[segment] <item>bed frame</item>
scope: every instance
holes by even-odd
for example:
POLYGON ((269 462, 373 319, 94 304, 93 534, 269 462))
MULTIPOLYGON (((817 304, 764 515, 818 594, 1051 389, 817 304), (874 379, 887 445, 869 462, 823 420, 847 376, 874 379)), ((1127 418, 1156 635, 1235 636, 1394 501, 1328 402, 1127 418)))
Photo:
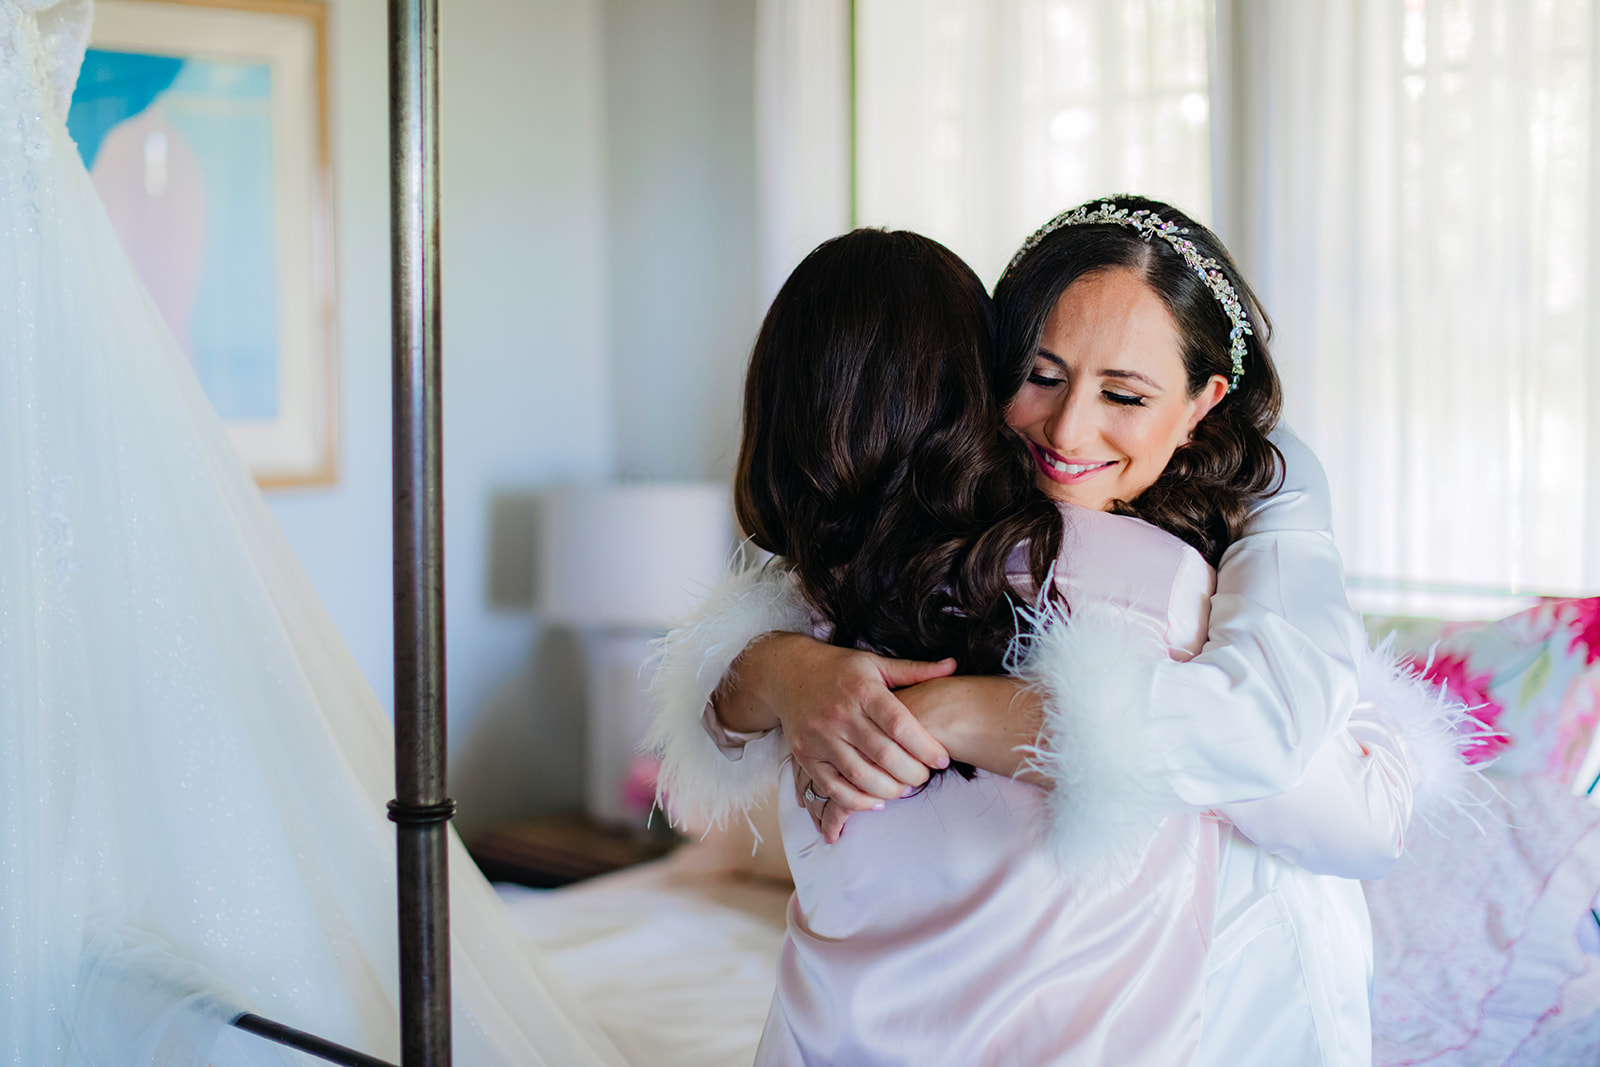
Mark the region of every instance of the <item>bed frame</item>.
MULTIPOLYGON (((403 1067, 447 1067, 451 1062, 451 1009, 448 892, 448 823, 456 807, 446 792, 446 719, 440 363, 438 0, 388 0, 388 36, 391 215, 393 546, 396 798, 387 807, 396 824, 401 1038, 403 1067)), ((231 1020, 237 1028, 347 1067, 394 1067, 384 1061, 252 1014, 231 1020)))

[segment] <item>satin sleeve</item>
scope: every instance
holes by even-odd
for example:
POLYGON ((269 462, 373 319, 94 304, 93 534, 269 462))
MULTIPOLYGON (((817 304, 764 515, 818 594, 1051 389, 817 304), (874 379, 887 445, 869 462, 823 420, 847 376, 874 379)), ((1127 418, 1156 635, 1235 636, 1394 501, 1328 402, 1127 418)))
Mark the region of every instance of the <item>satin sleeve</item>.
POLYGON ((1411 818, 1416 767, 1408 747, 1386 711, 1373 703, 1358 702, 1345 728, 1317 749, 1301 781, 1291 789, 1275 796, 1223 806, 1220 811, 1237 829, 1263 849, 1316 874, 1372 880, 1384 877, 1405 848, 1405 832, 1411 818))
POLYGON ((1358 665, 1366 643, 1361 623, 1345 597, 1343 565, 1333 541, 1328 485, 1317 457, 1293 435, 1282 430, 1273 436, 1285 459, 1281 488, 1253 506, 1243 536, 1227 550, 1218 569, 1205 646, 1193 660, 1158 664, 1151 694, 1156 707, 1185 711, 1165 718, 1162 755, 1173 792, 1190 806, 1207 809, 1291 790, 1306 774, 1316 753, 1343 730, 1358 699, 1358 665))

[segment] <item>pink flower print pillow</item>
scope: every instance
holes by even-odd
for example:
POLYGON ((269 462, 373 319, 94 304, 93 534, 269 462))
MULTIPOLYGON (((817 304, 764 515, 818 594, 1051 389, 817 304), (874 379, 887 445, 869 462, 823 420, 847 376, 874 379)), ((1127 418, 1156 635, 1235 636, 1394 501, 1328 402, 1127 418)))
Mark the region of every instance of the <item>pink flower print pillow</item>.
MULTIPOLYGON (((1499 776, 1544 775, 1565 783, 1575 791, 1600 795, 1600 749, 1594 745, 1596 721, 1600 716, 1600 597, 1577 599, 1545 599, 1533 608, 1491 623, 1443 623, 1430 631, 1414 624, 1398 628, 1397 648, 1410 654, 1415 669, 1469 706, 1485 728, 1485 735, 1473 744, 1469 752, 1477 760, 1495 759, 1493 773, 1499 776)), ((1385 630, 1384 622, 1373 621, 1372 629, 1385 630)))

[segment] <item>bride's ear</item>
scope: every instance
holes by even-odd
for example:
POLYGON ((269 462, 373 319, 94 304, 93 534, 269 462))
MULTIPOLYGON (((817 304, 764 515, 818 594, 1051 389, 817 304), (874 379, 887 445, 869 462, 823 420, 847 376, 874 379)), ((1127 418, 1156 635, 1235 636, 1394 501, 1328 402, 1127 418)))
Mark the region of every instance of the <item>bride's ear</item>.
POLYGON ((1190 434, 1199 423, 1227 394, 1229 387, 1228 379, 1220 375, 1213 375, 1190 400, 1191 410, 1188 421, 1187 429, 1190 434))

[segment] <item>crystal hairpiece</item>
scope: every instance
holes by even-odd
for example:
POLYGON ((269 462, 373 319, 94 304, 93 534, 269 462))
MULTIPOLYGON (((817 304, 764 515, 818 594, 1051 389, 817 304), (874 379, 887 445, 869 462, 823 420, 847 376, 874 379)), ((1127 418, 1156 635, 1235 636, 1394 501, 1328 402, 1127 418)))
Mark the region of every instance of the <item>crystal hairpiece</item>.
POLYGON ((1147 242, 1158 236, 1173 247, 1186 263, 1212 292, 1232 323, 1229 337, 1232 371, 1229 391, 1236 389, 1244 371, 1245 338, 1253 333, 1247 315, 1237 294, 1216 260, 1203 256, 1193 243, 1184 236, 1188 230, 1148 209, 1117 208, 1109 201, 1087 203, 1056 216, 1037 231, 1024 243, 1007 267, 1007 272, 1049 235, 1066 226, 1089 224, 1112 224, 1131 227, 1147 242))

